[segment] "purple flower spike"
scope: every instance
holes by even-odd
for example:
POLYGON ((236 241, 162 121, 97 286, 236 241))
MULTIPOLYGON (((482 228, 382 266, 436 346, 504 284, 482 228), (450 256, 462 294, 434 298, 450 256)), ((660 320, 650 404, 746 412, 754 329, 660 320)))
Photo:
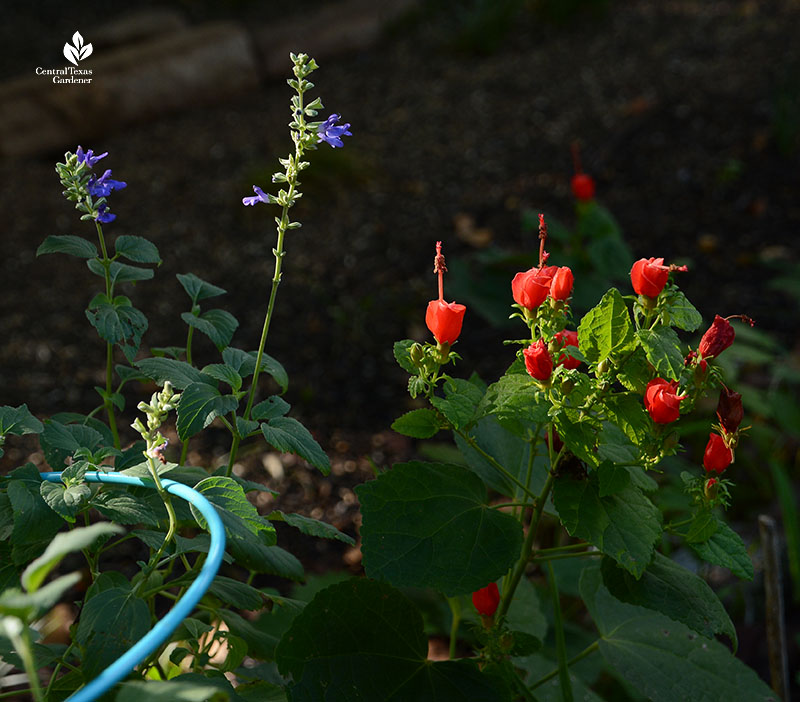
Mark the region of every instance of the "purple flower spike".
POLYGON ((94 197, 108 197, 113 190, 119 190, 124 188, 128 185, 125 182, 111 179, 111 170, 106 170, 101 177, 92 176, 87 185, 88 192, 94 197))
POLYGON ((256 195, 242 198, 242 201, 245 206, 252 206, 260 202, 269 203, 269 197, 262 189, 255 185, 254 184, 253 189, 256 195))
POLYGON ((108 223, 116 219, 116 215, 111 213, 107 210, 107 206, 104 204, 98 208, 98 213, 95 219, 102 223, 108 223))
POLYGON ((107 156, 109 152, 105 152, 97 156, 94 156, 93 150, 89 149, 85 153, 80 144, 77 148, 76 153, 77 159, 79 164, 85 164, 88 168, 92 168, 99 160, 107 156))
POLYGON ((324 141, 335 148, 344 146, 341 136, 353 136, 349 130, 350 123, 346 123, 340 126, 335 125, 342 118, 337 114, 332 114, 326 121, 319 126, 318 131, 318 142, 324 141))

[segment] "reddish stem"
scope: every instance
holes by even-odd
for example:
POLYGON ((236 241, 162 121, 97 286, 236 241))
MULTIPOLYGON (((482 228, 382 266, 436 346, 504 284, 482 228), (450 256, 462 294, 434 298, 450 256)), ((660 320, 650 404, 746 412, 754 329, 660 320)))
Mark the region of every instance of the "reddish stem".
POLYGON ((436 241, 436 255, 434 261, 434 273, 438 275, 438 282, 439 300, 443 300, 443 273, 447 271, 444 255, 441 253, 442 243, 441 241, 436 241))

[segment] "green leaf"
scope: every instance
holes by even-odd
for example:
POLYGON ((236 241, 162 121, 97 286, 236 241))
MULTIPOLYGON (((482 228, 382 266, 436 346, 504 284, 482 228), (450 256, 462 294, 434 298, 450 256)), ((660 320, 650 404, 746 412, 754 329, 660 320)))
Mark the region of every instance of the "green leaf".
POLYGON ((703 323, 702 316, 687 298, 677 287, 671 285, 667 287, 664 295, 666 303, 664 313, 664 322, 669 325, 677 327, 685 331, 690 332, 697 330, 703 323))
POLYGON ((689 543, 691 547, 700 558, 707 562, 727 568, 737 577, 747 580, 752 580, 754 576, 754 570, 753 565, 744 543, 739 535, 734 531, 723 521, 717 520, 717 528, 707 541, 699 543, 689 543))
POLYGON ((21 581, 24 588, 30 592, 36 592, 52 569, 69 553, 88 549, 100 539, 114 534, 125 533, 123 528, 111 523, 102 522, 86 527, 80 527, 64 533, 57 534, 42 555, 29 564, 22 574, 21 581))
POLYGON ((290 406, 287 402, 277 395, 273 395, 253 407, 250 415, 253 420, 264 421, 285 415, 290 410, 290 406))
POLYGON ((603 498, 622 491, 628 487, 631 483, 631 476, 625 467, 606 462, 600 464, 597 470, 599 486, 598 493, 599 497, 603 498))
POLYGON ((554 418, 554 425, 567 448, 581 460, 591 466, 599 465, 600 457, 595 449, 598 443, 597 430, 597 422, 593 418, 583 414, 579 410, 567 409, 558 413, 554 418))
POLYGON ((589 363, 599 362, 611 356, 619 356, 635 349, 635 340, 629 312, 622 296, 616 288, 611 288, 603 297, 600 302, 583 317, 578 327, 579 347, 589 363))
POLYGON ((260 609, 264 606, 265 598, 259 590, 243 582, 223 576, 217 575, 209 588, 208 593, 216 597, 227 606, 232 606, 244 610, 253 610, 260 609))
POLYGON ((613 597, 602 584, 599 568, 588 568, 583 571, 580 584, 581 594, 601 633, 599 647, 604 659, 645 696, 654 702, 674 702, 678 700, 725 700, 729 702, 779 702, 779 697, 749 668, 736 658, 718 641, 699 636, 683 624, 646 609, 623 603, 613 597))
MULTIPOLYGON (((283 365, 269 354, 263 353, 261 361, 261 372, 266 372, 274 379, 283 392, 287 391, 289 382, 288 375, 283 365)), ((255 352, 250 352, 253 359, 253 368, 255 367, 255 363, 257 356, 255 352)))
POLYGON ((115 242, 115 249, 116 255, 121 256, 138 263, 150 263, 161 264, 162 262, 157 248, 152 242, 145 238, 139 236, 127 235, 120 235, 115 242))
POLYGON ((639 329, 636 334, 646 354, 648 360, 655 368, 660 377, 671 380, 678 379, 684 367, 684 358, 681 352, 681 342, 674 329, 661 325, 651 329, 639 329))
POLYGON ((39 434, 43 431, 44 425, 33 415, 29 411, 25 403, 15 408, 10 406, 0 407, 0 436, 5 436, 9 434, 17 435, 21 435, 33 433, 39 434))
POLYGON ((54 511, 71 524, 75 522, 75 517, 88 505, 88 501, 91 495, 91 489, 88 485, 84 484, 67 487, 60 483, 42 482, 40 489, 41 496, 50 507, 54 511))
POLYGON ((420 408, 409 411, 402 415, 393 422, 391 426, 392 430, 400 434, 414 438, 430 438, 437 434, 442 428, 441 424, 436 414, 433 410, 426 408, 420 408))
POLYGON ((93 451, 104 443, 103 434, 88 426, 80 424, 63 424, 52 419, 46 421, 44 429, 40 436, 40 443, 47 462, 54 470, 62 470, 67 458, 73 455, 79 449, 83 448, 93 451))
POLYGON ((635 464, 639 460, 640 452, 637 446, 631 442, 621 429, 616 425, 610 422, 604 422, 597 444, 597 457, 602 460, 620 464, 635 464))
POLYGON ((415 342, 409 339, 395 342, 393 346, 393 353, 395 358, 398 363, 404 370, 413 375, 417 375, 418 370, 414 363, 411 361, 410 354, 410 350, 415 342))
POLYGON ((483 391, 470 382, 462 379, 447 378, 442 386, 446 397, 433 396, 431 402, 446 418, 456 429, 464 429, 470 425, 476 416, 477 408, 483 397, 483 391))
POLYGON ((652 378, 652 370, 644 350, 638 346, 617 371, 617 378, 624 387, 641 397, 644 393, 647 385, 652 378))
POLYGON ((632 486, 608 496, 601 497, 599 479, 595 473, 583 480, 575 480, 563 475, 556 480, 553 492, 553 501, 563 524, 571 536, 587 540, 616 561, 636 577, 640 577, 651 560, 655 544, 661 537, 661 513, 639 489, 632 486))
POLYGON ((176 276, 186 292, 191 299, 194 305, 201 300, 221 295, 227 293, 224 289, 204 281, 191 272, 187 274, 176 274, 176 276))
POLYGON ((427 661, 428 643, 420 613, 405 596, 390 586, 363 579, 354 579, 323 589, 295 619, 276 650, 276 658, 281 674, 293 676, 294 684, 288 691, 291 702, 320 702, 324 700, 403 702, 414 700, 434 700, 438 702, 462 702, 467 699, 485 702, 509 702, 510 695, 502 682, 480 671, 474 661, 467 659, 439 662, 427 661))
POLYGON ((686 537, 687 543, 692 544, 708 541, 717 530, 720 523, 710 510, 705 509, 698 512, 693 519, 686 537))
POLYGON ((236 410, 239 401, 232 395, 223 395, 214 387, 203 382, 196 382, 187 386, 181 394, 177 409, 177 429, 179 437, 183 441, 196 434, 207 426, 217 417, 236 410))
POLYGON ((182 313, 181 317, 185 323, 201 332, 209 337, 219 350, 228 346, 239 323, 233 315, 223 309, 211 309, 197 316, 189 312, 182 313))
POLYGON ((85 313, 87 318, 103 340, 113 344, 120 344, 128 360, 132 361, 140 345, 142 336, 148 327, 148 320, 142 312, 132 307, 128 298, 121 296, 116 297, 111 301, 104 295, 100 295, 91 301, 85 313))
POLYGON ((275 510, 267 517, 273 521, 282 521, 297 529, 302 533, 311 536, 337 540, 351 545, 355 545, 355 540, 332 525, 322 521, 294 513, 285 513, 279 510, 275 510))
POLYGON ((12 546, 12 561, 17 565, 28 562, 43 552, 54 536, 64 525, 64 520, 50 508, 40 495, 40 482, 31 482, 20 480, 13 480, 8 483, 7 492, 13 516, 13 527, 10 539, 12 546))
POLYGON ((183 390, 193 383, 204 383, 210 385, 214 385, 213 381, 209 376, 205 375, 191 365, 185 362, 166 358, 147 358, 133 364, 145 375, 161 385, 168 381, 177 389, 183 390))
POLYGON ((652 560, 638 581, 605 556, 600 567, 604 584, 611 594, 620 601, 654 610, 684 624, 707 638, 713 639, 715 634, 724 634, 730 638, 736 651, 738 644, 736 630, 720 600, 704 580, 657 551, 652 560))
POLYGON ((608 419, 621 430, 630 442, 636 446, 640 446, 646 442, 652 433, 652 423, 648 414, 644 407, 641 394, 621 392, 607 397, 605 401, 608 411, 608 419))
POLYGON ((367 576, 387 580, 399 586, 433 587, 449 596, 472 592, 503 575, 518 558, 522 539, 520 523, 509 515, 488 507, 486 489, 481 480, 466 468, 445 464, 411 462, 397 465, 374 480, 356 487, 362 510, 362 549, 367 576))
POLYGON ((141 702, 145 699, 149 702, 227 702, 230 698, 229 694, 213 685, 200 682, 173 680, 167 681, 134 681, 124 682, 119 685, 119 690, 114 702, 141 702))
POLYGON ((235 422, 236 430, 241 437, 246 437, 258 431, 260 425, 258 421, 249 420, 245 420, 241 417, 237 415, 235 422))
POLYGON ((328 457, 307 429, 298 421, 289 417, 276 417, 266 422, 261 424, 261 429, 266 441, 279 451, 297 454, 306 460, 313 466, 317 468, 325 475, 329 474, 331 467, 328 457))
POLYGON ((549 421, 548 412, 550 405, 541 389, 528 374, 507 373, 487 388, 484 400, 489 406, 489 410, 497 419, 502 427, 519 437, 526 438, 536 425, 549 421))
MULTIPOLYGON (((154 270, 113 261, 109 266, 109 273, 112 285, 118 283, 139 281, 152 279, 154 276, 154 270)), ((87 265, 90 270, 101 278, 105 278, 105 269, 98 259, 92 258, 87 261, 87 265)))
POLYGON ((96 246, 89 241, 81 237, 73 235, 49 235, 40 245, 35 253, 37 257, 41 255, 55 253, 63 253, 81 258, 90 259, 95 258, 99 255, 96 246))
POLYGON ((225 364, 211 364, 204 367, 201 372, 216 380, 228 384, 235 392, 242 388, 242 378, 234 368, 225 364))
POLYGON ((48 611, 63 597, 65 593, 82 579, 81 572, 75 572, 60 577, 30 593, 25 593, 17 588, 6 589, 0 595, 0 615, 14 616, 28 623, 39 618, 48 611))
POLYGON ((94 678, 147 633, 151 625, 150 612, 145 601, 131 593, 130 589, 114 587, 98 593, 87 600, 82 610, 74 639, 83 647, 84 654, 82 660, 81 671, 86 682, 94 678))
POLYGON ((118 523, 127 525, 144 524, 155 527, 158 523, 158 517, 147 502, 127 492, 120 490, 109 490, 97 493, 90 501, 90 506, 96 509, 106 517, 118 523))

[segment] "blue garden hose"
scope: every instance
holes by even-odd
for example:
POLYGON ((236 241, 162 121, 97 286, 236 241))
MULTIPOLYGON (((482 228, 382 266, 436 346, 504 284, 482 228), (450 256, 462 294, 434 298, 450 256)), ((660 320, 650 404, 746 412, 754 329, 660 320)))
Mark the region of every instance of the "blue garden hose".
MULTIPOLYGON (((191 488, 175 481, 163 479, 162 484, 166 491, 189 502, 200 511, 207 523, 211 541, 207 558, 199 574, 183 596, 168 613, 143 637, 96 678, 68 698, 65 702, 91 702, 109 690, 159 647, 192 611, 210 586, 222 562, 225 546, 225 531, 221 520, 214 507, 202 494, 191 488)), ((88 482, 121 484, 156 488, 154 481, 113 473, 87 472, 83 478, 88 482)), ((41 472, 42 479, 51 482, 60 482, 61 472, 41 472)))

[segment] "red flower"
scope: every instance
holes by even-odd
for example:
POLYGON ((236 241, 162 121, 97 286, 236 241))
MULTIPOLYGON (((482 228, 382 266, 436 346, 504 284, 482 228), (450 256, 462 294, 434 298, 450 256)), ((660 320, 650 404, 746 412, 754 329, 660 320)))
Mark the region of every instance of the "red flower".
POLYGON ((686 394, 682 396, 677 395, 678 381, 670 381, 660 378, 656 378, 648 383, 644 396, 644 405, 654 422, 660 424, 666 424, 677 420, 680 414, 680 401, 686 398, 686 394))
POLYGON ((500 596, 497 584, 493 582, 486 586, 476 591, 472 595, 472 601, 475 608, 481 616, 491 617, 495 613, 500 601, 500 596))
POLYGON ((736 432, 743 418, 743 410, 741 394, 723 387, 720 392, 716 413, 721 425, 726 433, 732 433, 736 432))
POLYGON ((704 494, 707 500, 712 500, 716 497, 718 488, 717 487, 718 482, 716 478, 710 478, 705 482, 704 489, 704 494))
POLYGON ((569 267, 559 267, 552 278, 550 285, 550 296, 555 300, 562 301, 567 300, 570 296, 572 291, 574 279, 573 273, 569 267))
POLYGON ((702 338, 698 347, 698 352, 701 357, 706 358, 717 356, 731 345, 735 338, 735 332, 732 326, 728 320, 715 314, 715 318, 711 326, 705 333, 702 338))
POLYGON ((528 373, 535 379, 541 381, 546 381, 550 378, 553 368, 553 360, 544 341, 541 339, 523 350, 524 360, 528 373))
POLYGON ((559 267, 553 266, 547 266, 540 268, 533 268, 516 274, 511 285, 513 298, 516 303, 530 310, 538 308, 544 301, 550 292, 551 281, 559 267))
MULTIPOLYGON (((558 341, 562 348, 569 346, 579 347, 577 331, 565 330, 556 333, 554 338, 558 341)), ((565 354, 560 354, 557 361, 557 365, 562 365, 569 369, 575 369, 579 367, 581 363, 579 359, 568 356, 565 354)))
POLYGON ((663 265, 665 259, 661 258, 654 258, 646 259, 642 258, 633 264, 630 274, 633 288, 636 293, 650 297, 655 299, 660 294, 667 282, 669 274, 669 267, 663 265))
POLYGON ((426 313, 426 324, 439 344, 452 343, 459 337, 462 327, 463 319, 466 309, 464 305, 453 302, 448 303, 441 299, 429 301, 426 313))
POLYGON ((710 437, 705 449, 703 460, 703 464, 707 473, 714 472, 718 474, 723 473, 733 460, 733 455, 731 450, 725 443, 723 437, 711 432, 710 437))
POLYGON ((577 200, 584 201, 588 201, 593 199, 595 191, 595 183, 590 175, 583 173, 576 173, 571 180, 571 187, 573 195, 577 200))

